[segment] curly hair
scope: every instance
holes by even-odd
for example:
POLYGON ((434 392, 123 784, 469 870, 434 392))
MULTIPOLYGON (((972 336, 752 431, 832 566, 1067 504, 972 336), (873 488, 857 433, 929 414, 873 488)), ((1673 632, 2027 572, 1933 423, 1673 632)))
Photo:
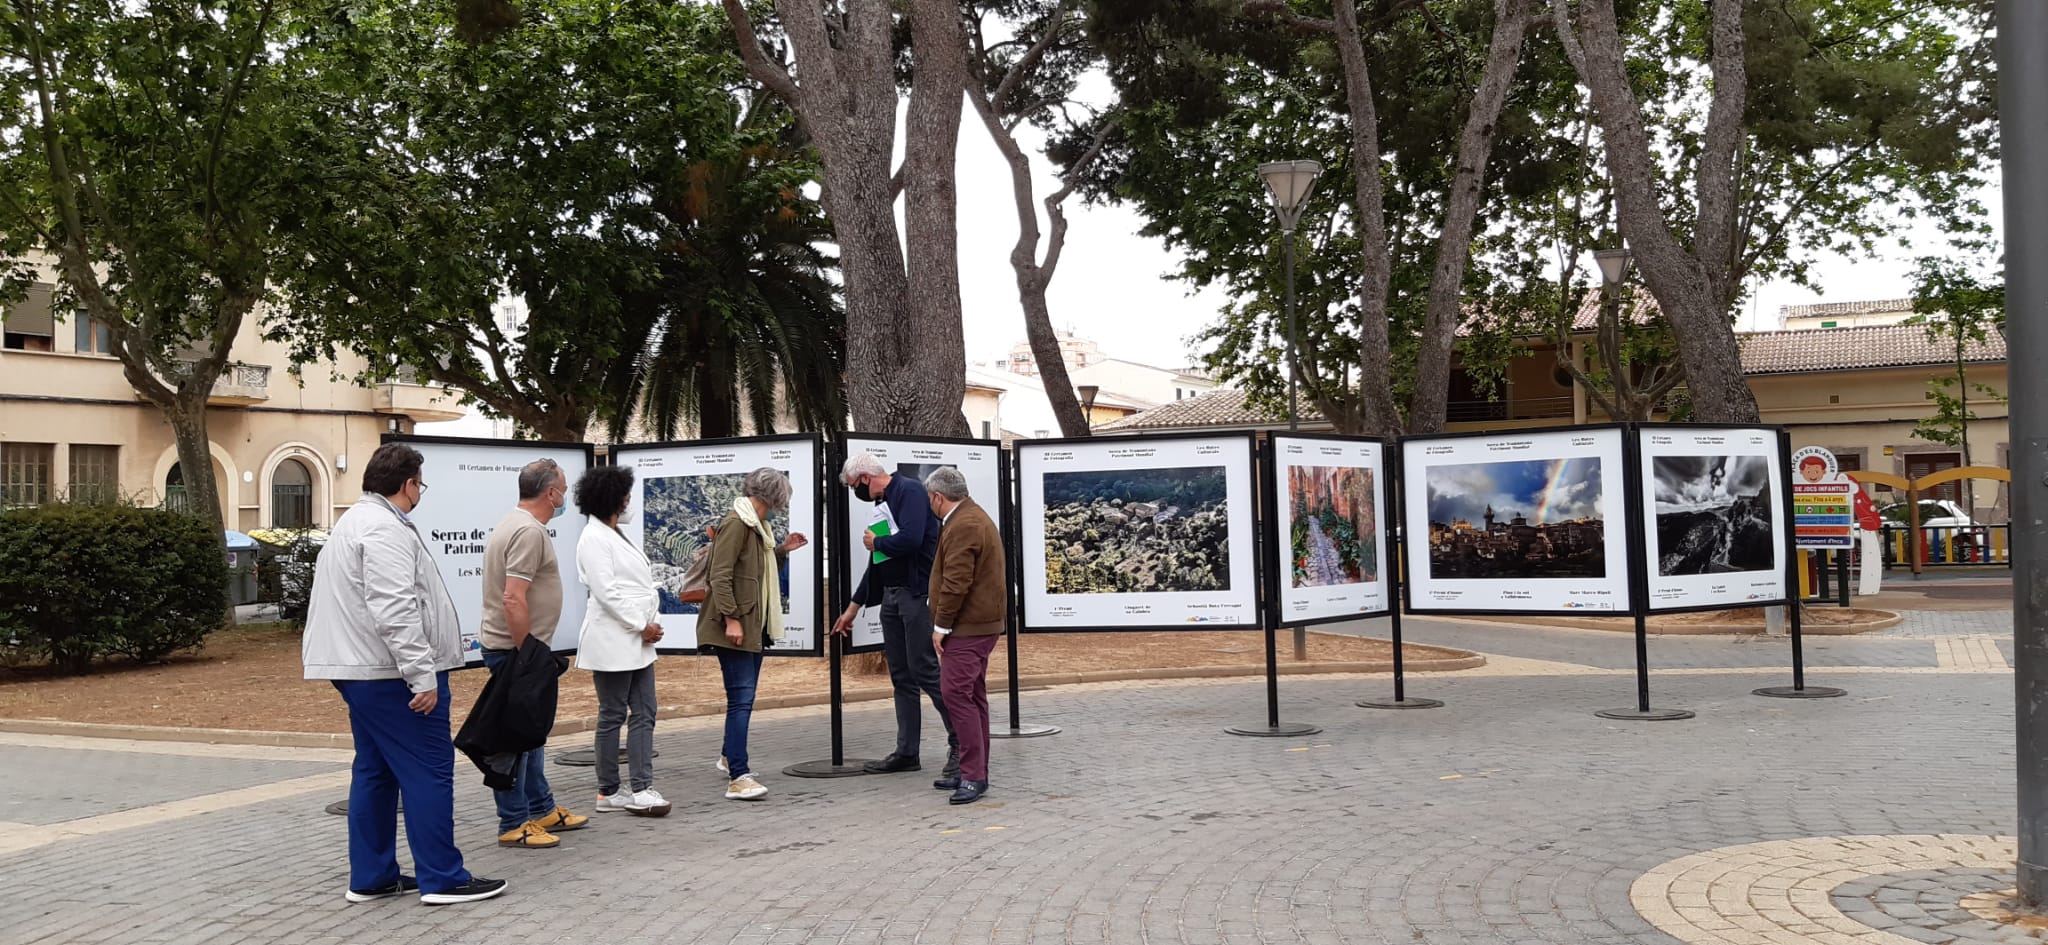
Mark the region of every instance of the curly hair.
POLYGON ((584 473, 575 486, 575 501, 579 511, 592 518, 604 521, 622 513, 631 495, 635 479, 635 472, 631 467, 615 466, 594 466, 584 473))

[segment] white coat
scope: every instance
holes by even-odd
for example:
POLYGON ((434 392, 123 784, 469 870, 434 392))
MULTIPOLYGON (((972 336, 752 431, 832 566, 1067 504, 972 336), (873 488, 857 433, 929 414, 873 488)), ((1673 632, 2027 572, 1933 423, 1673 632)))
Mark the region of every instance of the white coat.
POLYGON ((577 651, 576 666, 591 671, 632 671, 652 664, 658 658, 654 645, 641 641, 641 629, 658 619, 659 598, 652 579, 650 564, 644 554, 613 528, 599 522, 583 529, 576 550, 577 572, 590 594, 577 651))
POLYGON ((435 691, 438 673, 464 665, 463 641, 457 613, 429 550, 407 517, 383 497, 367 493, 336 522, 317 560, 301 646, 305 679, 348 680, 403 679, 414 694, 435 691))

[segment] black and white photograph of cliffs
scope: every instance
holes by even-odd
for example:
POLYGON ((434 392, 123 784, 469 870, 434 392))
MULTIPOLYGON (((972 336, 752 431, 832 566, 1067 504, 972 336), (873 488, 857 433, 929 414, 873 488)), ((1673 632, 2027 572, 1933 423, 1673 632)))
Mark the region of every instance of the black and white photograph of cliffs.
POLYGON ((1663 576, 1711 574, 1771 570, 1775 567, 1772 497, 1767 456, 1660 456, 1653 459, 1656 528, 1658 539, 1658 573, 1663 576))

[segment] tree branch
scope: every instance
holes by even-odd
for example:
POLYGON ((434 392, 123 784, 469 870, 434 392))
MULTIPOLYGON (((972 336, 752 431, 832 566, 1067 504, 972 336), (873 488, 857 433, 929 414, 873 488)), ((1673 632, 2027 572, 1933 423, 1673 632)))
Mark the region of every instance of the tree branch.
POLYGON ((217 179, 229 120, 237 107, 245 81, 253 69, 257 53, 264 47, 264 37, 274 9, 273 0, 263 0, 256 25, 240 64, 230 76, 228 86, 223 95, 204 159, 202 175, 206 194, 207 240, 212 243, 223 207, 218 194, 217 179))
POLYGON ((1305 16, 1294 12, 1287 0, 1247 0, 1240 8, 1241 14, 1251 17, 1264 18, 1301 31, 1327 34, 1337 33, 1336 21, 1305 16))
POLYGON ((1743 0, 1712 0, 1711 53, 1713 91, 1703 149, 1696 172, 1695 186, 1698 209, 1695 240, 1696 254, 1718 296, 1726 296, 1725 285, 1734 262, 1736 178, 1744 136, 1743 120, 1746 101, 1746 72, 1744 60, 1743 0))
POLYGON ((990 98, 990 107, 999 114, 1003 113, 1008 104, 1008 100, 1025 76, 1035 70, 1048 51, 1063 36, 1067 25, 1066 18, 1069 0, 1061 0, 1054 10, 1047 15, 1045 31, 1010 68, 990 98))
POLYGON ((744 0, 723 0, 722 5, 733 28, 739 52, 750 76, 793 106, 798 106, 801 112, 800 90, 788 71, 781 65, 770 60, 747 10, 744 0))

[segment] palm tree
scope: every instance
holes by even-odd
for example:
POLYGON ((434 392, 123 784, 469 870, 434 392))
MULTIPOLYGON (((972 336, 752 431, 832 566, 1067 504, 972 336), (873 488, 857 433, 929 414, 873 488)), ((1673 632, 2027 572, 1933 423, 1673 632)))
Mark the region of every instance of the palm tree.
POLYGON ((782 410, 803 430, 838 430, 844 425, 844 314, 833 273, 837 260, 823 248, 833 237, 819 203, 804 193, 816 176, 815 158, 803 144, 784 104, 759 91, 734 104, 736 131, 730 139, 706 142, 707 153, 686 153, 682 174, 657 186, 652 205, 665 230, 657 244, 659 278, 629 302, 646 334, 630 369, 619 374, 616 402, 627 407, 610 418, 613 436, 623 436, 635 412, 656 438, 673 439, 679 427, 692 426, 702 438, 739 435, 750 421, 752 433, 773 433, 782 410))

